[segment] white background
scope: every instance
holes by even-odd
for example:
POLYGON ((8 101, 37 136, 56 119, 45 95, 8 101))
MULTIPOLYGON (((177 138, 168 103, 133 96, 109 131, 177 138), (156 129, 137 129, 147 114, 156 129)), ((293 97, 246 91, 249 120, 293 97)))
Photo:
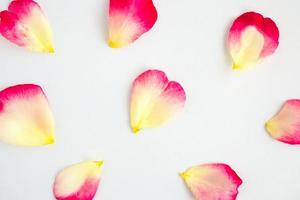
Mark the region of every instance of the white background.
MULTIPOLYGON (((211 162, 223 162, 229 164, 237 172, 244 182, 240 189, 239 200, 300 200, 300 147, 290 146, 271 139, 264 129, 264 122, 276 113, 285 100, 291 98, 300 98, 300 51, 299 0, 211 0, 207 1, 191 0, 156 0, 155 4, 159 13, 159 18, 154 28, 132 45, 121 49, 111 49, 106 45, 107 31, 107 15, 108 9, 106 0, 39 0, 52 26, 55 39, 56 54, 52 55, 33 53, 12 44, 0 37, 0 89, 19 83, 35 83, 41 85, 47 94, 55 116, 57 141, 55 145, 38 148, 23 148, 0 143, 0 200, 53 200, 52 183, 57 172, 66 166, 88 159, 103 159, 105 163, 103 170, 102 182, 95 199, 108 200, 188 200, 192 198, 178 174, 190 166, 211 162), (186 90, 187 100, 184 111, 166 125, 156 129, 144 130, 138 135, 132 134, 129 124, 129 94, 132 81, 138 74, 149 68, 163 69, 170 79, 180 82, 186 90), (233 71, 226 47, 226 33, 233 19, 244 12, 253 10, 259 12, 275 20, 281 32, 280 45, 275 54, 250 71, 233 71)), ((9 0, 0 0, 0 8, 5 10, 9 0)))

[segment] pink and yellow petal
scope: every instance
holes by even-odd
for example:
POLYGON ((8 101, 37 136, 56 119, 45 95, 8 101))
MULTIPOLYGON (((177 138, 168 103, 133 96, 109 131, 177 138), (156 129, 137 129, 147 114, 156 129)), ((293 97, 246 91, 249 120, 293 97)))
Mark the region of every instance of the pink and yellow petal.
POLYGON ((18 85, 10 87, 0 92, 0 140, 7 143, 12 144, 26 146, 40 146, 54 143, 55 139, 54 132, 54 122, 51 110, 50 110, 47 98, 40 86, 29 84, 24 85, 18 85))
POLYGON ((228 41, 230 53, 233 60, 233 69, 242 69, 252 65, 258 62, 262 59, 274 53, 277 48, 279 44, 279 31, 274 21, 269 18, 264 18, 261 14, 253 12, 247 12, 238 17, 233 23, 230 29, 229 34, 228 41))
POLYGON ((50 26, 39 5, 35 2, 31 0, 15 0, 10 3, 8 10, 0 12, 0 33, 8 40, 18 45, 18 46, 25 47, 31 50, 41 52, 53 53, 54 51, 53 43, 52 38, 52 31, 50 26))
POLYGON ((179 83, 173 81, 169 81, 167 77, 164 72, 157 70, 148 70, 137 77, 134 82, 132 87, 131 104, 131 125, 133 132, 137 133, 140 130, 144 128, 150 128, 157 127, 165 123, 181 110, 184 106, 186 98, 185 91, 179 83))
POLYGON ((86 161, 68 167, 59 172, 56 177, 54 182, 53 191, 54 195, 57 200, 92 200, 96 194, 100 181, 101 172, 103 161, 86 161))
POLYGON ((296 99, 292 99, 285 102, 283 106, 279 112, 266 123, 266 128, 270 135, 275 139, 282 142, 293 145, 300 144, 300 100, 296 99))
POLYGON ((232 168, 225 164, 216 163, 212 164, 206 164, 193 167, 190 168, 184 172, 180 174, 183 179, 193 195, 197 200, 235 200, 238 194, 238 189, 242 182, 240 178, 232 168))
POLYGON ((36 85, 30 84, 26 84, 22 85, 18 85, 10 87, 0 92, 0 140, 7 143, 16 145, 27 146, 40 146, 54 143, 55 139, 54 132, 54 122, 51 110, 50 110, 47 98, 44 93, 41 87, 36 85))
POLYGON ((109 13, 109 39, 108 43, 110 47, 115 48, 123 47, 132 43, 139 38, 143 34, 151 29, 155 23, 157 19, 157 13, 156 9, 153 4, 152 0, 110 0, 109 13))

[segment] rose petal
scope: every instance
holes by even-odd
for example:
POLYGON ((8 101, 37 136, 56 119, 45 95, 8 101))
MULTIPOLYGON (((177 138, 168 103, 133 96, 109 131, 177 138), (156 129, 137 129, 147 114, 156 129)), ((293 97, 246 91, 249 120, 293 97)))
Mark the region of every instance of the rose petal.
POLYGON ((112 48, 117 48, 122 47, 134 42, 136 40, 143 34, 151 29, 155 23, 157 19, 157 13, 156 9, 153 4, 152 0, 110 0, 109 15, 109 46, 112 48))
POLYGON ((300 144, 300 100, 296 99, 292 99, 285 102, 285 103, 279 112, 271 119, 266 123, 266 128, 270 135, 275 139, 282 142, 293 145, 298 144, 300 144))
POLYGON ((86 161, 68 167, 59 172, 56 177, 53 188, 54 195, 57 200, 92 200, 96 194, 100 180, 101 173, 101 169, 104 161, 86 161))
POLYGON ((247 12, 238 17, 233 23, 230 29, 228 41, 229 45, 230 53, 234 63, 233 68, 236 69, 240 69, 245 68, 274 53, 277 48, 279 44, 279 31, 274 21, 269 18, 264 18, 261 14, 253 12, 247 12))
POLYGON ((5 38, 21 47, 25 47, 31 50, 41 52, 53 53, 54 49, 52 39, 52 33, 51 28, 39 5, 35 2, 31 0, 13 0, 10 4, 7 10, 0 12, 0 32, 5 38))
POLYGON ((186 172, 181 173, 181 175, 188 187, 194 196, 198 200, 235 200, 237 196, 239 187, 242 183, 242 181, 232 168, 225 164, 221 164, 217 163, 218 164, 206 164, 193 167, 189 168, 186 172))
POLYGON ((176 82, 172 81, 168 81, 168 79, 164 72, 157 70, 148 70, 137 77, 133 83, 131 99, 131 124, 132 130, 136 133, 143 128, 150 128, 159 126, 167 121, 183 108, 185 103, 186 97, 184 90, 180 84, 176 82))
POLYGON ((7 143, 11 144, 27 146, 40 146, 54 143, 55 138, 54 133, 54 122, 52 114, 49 107, 47 99, 41 87, 36 85, 28 84, 23 85, 17 85, 6 89, 0 92, 0 140, 7 143))

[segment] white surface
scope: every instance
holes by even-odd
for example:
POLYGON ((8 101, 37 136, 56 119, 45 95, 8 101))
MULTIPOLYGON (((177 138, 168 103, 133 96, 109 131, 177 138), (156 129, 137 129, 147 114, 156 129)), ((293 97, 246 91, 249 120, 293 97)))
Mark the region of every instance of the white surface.
MULTIPOLYGON (((34 83, 42 85, 48 96, 55 115, 57 127, 57 141, 56 145, 40 148, 21 148, 0 143, 0 200, 52 200, 52 184, 57 171, 66 166, 87 159, 104 159, 103 180, 95 199, 108 200, 188 200, 192 198, 178 174, 190 166, 210 162, 224 162, 230 164, 245 182, 240 189, 239 200, 300 200, 300 147, 290 146, 272 140, 264 130, 264 122, 274 114, 287 98, 300 98, 300 67, 299 63, 300 51, 299 0, 228 0, 224 1, 216 0, 203 1, 195 0, 155 0, 159 15, 159 19, 153 29, 131 46, 121 49, 110 49, 105 42, 107 28, 106 24, 107 2, 103 0, 39 0, 51 23, 54 31, 56 51, 55 55, 46 55, 25 51, 0 37, 0 87, 4 88, 17 83, 34 83), (184 86, 188 98, 184 112, 163 127, 155 129, 142 131, 138 136, 132 134, 129 127, 128 108, 129 93, 132 80, 140 73, 147 68, 157 68, 165 71, 171 79, 178 81, 184 86), (240 72, 232 72, 225 44, 226 31, 233 19, 245 11, 257 11, 273 18, 281 30, 280 47, 274 55, 252 70, 240 72)), ((3 10, 8 4, 9 0, 0 0, 0 6, 3 10)))

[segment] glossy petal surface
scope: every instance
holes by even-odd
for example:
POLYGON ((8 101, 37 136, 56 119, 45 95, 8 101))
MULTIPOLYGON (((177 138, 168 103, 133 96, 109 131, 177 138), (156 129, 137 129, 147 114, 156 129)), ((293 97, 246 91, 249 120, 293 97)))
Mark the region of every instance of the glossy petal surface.
POLYGON ((56 177, 53 189, 54 195, 57 200, 92 200, 96 194, 100 180, 101 172, 102 167, 103 163, 102 161, 86 161, 68 167, 59 172, 56 177))
POLYGON ((130 44, 139 38, 143 34, 151 29, 155 23, 157 19, 157 13, 156 9, 153 4, 152 0, 110 0, 109 15, 109 46, 113 48, 117 48, 125 46, 130 44))
POLYGON ((131 126, 133 131, 136 132, 144 128, 151 128, 160 126, 171 118, 183 108, 185 103, 186 97, 184 90, 180 84, 174 81, 169 81, 167 77, 164 72, 157 70, 148 70, 143 73, 136 78, 134 82, 132 87, 131 104, 131 126))
POLYGON ((242 180, 239 177, 228 165, 224 164, 217 163, 215 164, 206 164, 193 167, 190 168, 186 171, 180 174, 195 198, 197 200, 235 200, 237 196, 238 192, 238 187, 242 184, 242 180))
POLYGON ((50 110, 47 99, 43 91, 40 86, 29 84, 23 85, 17 85, 6 89, 0 92, 0 140, 7 143, 11 144, 27 146, 40 146, 54 143, 55 139, 54 132, 54 122, 51 110, 50 110))

